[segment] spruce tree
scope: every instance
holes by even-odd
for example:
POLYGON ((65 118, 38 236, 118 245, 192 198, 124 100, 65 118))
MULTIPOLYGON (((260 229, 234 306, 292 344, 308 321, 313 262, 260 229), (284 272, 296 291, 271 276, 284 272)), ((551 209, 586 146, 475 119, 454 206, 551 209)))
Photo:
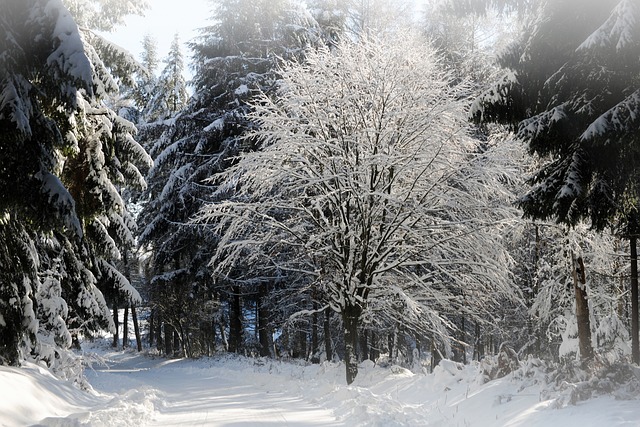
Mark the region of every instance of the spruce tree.
MULTIPOLYGON (((501 56, 500 61, 507 71, 503 78, 477 100, 473 113, 477 121, 506 123, 513 127, 518 137, 528 142, 530 150, 544 160, 531 180, 531 189, 518 201, 527 217, 549 219, 573 225, 586 218, 597 230, 613 225, 624 230, 634 246, 637 219, 636 180, 633 164, 639 153, 638 137, 640 46, 640 7, 632 0, 612 0, 586 3, 575 0, 563 0, 555 2, 540 2, 537 13, 520 40, 501 56)), ((634 359, 638 360, 640 353, 634 348, 634 359)), ((636 349, 638 331, 633 332, 636 349)), ((581 338, 588 339, 586 331, 581 338)))
MULTIPOLYGON (((184 68, 184 62, 183 55, 181 51, 179 38, 176 33, 172 42, 169 53, 165 61, 165 66, 150 93, 150 98, 143 112, 144 119, 148 122, 152 122, 172 117, 186 106, 189 96, 186 86, 186 82, 183 76, 184 68)), ((148 49, 146 59, 150 61, 149 55, 153 52, 148 49)))
MULTIPOLYGON (((241 307, 240 295, 228 281, 211 281, 210 259, 218 237, 208 229, 189 224, 189 220, 211 196, 212 190, 209 178, 225 169, 240 150, 247 149, 240 141, 240 137, 256 124, 246 117, 250 109, 248 102, 260 90, 272 93, 276 89, 277 65, 280 60, 299 56, 319 38, 315 22, 300 5, 288 0, 270 1, 233 0, 215 2, 213 25, 203 30, 201 37, 191 44, 194 54, 194 94, 186 107, 171 119, 144 126, 141 131, 155 163, 148 177, 149 188, 143 197, 144 207, 140 221, 144 226, 140 241, 152 250, 153 276, 151 295, 159 316, 174 325, 184 325, 184 330, 192 328, 196 334, 201 321, 197 317, 206 304, 216 305, 218 299, 229 300, 232 307, 241 307), (179 298, 180 304, 171 303, 179 298)), ((235 309, 234 325, 238 324, 241 309, 235 309)), ((235 335, 238 350, 242 344, 240 337, 235 335)), ((241 326, 231 330, 240 334, 241 326)), ((220 321, 226 322, 226 314, 220 321)))
MULTIPOLYGON (((1 21, 3 54, 0 60, 0 150, 2 154, 0 213, 2 271, 0 325, 2 363, 16 364, 29 355, 53 365, 67 363, 61 353, 81 336, 112 325, 101 287, 105 291, 115 288, 131 297, 138 295, 115 269, 115 261, 124 245, 132 243, 131 220, 122 201, 121 191, 124 186, 144 186, 144 180, 137 167, 148 161, 147 155, 132 137, 134 127, 105 106, 106 94, 117 90, 119 81, 126 81, 129 70, 135 67, 120 50, 97 36, 88 27, 78 28, 73 15, 60 0, 44 1, 37 0, 17 1, 1 1, 3 16, 1 21)), ((134 5, 110 1, 110 5, 120 4, 122 14, 134 5)))

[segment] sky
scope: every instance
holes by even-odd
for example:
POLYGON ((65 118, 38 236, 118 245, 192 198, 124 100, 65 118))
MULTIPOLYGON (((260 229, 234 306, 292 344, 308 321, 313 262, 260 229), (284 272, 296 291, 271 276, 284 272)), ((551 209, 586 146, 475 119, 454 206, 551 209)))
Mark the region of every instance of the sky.
MULTIPOLYGON (((147 33, 157 41, 159 59, 162 61, 167 55, 174 36, 177 32, 183 45, 183 52, 187 66, 190 62, 191 53, 185 44, 198 35, 198 29, 210 25, 210 6, 208 0, 149 0, 151 7, 144 16, 128 16, 125 25, 117 27, 110 33, 102 33, 107 39, 126 49, 139 59, 142 51, 142 40, 147 33)), ((191 77, 190 70, 186 70, 187 78, 191 77)))

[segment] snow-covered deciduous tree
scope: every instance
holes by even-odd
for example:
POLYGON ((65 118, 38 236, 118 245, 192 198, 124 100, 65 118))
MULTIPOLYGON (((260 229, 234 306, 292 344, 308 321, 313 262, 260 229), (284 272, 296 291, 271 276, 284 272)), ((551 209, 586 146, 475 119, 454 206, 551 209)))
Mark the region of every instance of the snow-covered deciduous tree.
POLYGON ((493 292, 510 296, 507 268, 509 261, 498 234, 489 229, 505 215, 499 204, 489 201, 485 187, 496 181, 491 169, 477 166, 487 159, 475 153, 475 144, 468 136, 463 85, 451 85, 451 75, 441 70, 432 50, 413 35, 386 40, 363 40, 358 43, 342 42, 332 51, 323 48, 309 53, 306 60, 283 66, 277 95, 257 98, 251 118, 260 124, 244 141, 259 140, 259 150, 241 155, 239 162, 220 175, 218 193, 229 198, 205 206, 198 220, 213 223, 222 237, 211 265, 219 277, 225 277, 249 254, 257 252, 279 270, 303 272, 315 281, 319 300, 341 315, 343 323, 347 382, 351 383, 357 375, 358 330, 365 318, 381 322, 400 322, 402 326, 433 336, 435 340, 448 346, 452 324, 450 316, 489 314, 491 301, 476 304, 480 295, 493 292))

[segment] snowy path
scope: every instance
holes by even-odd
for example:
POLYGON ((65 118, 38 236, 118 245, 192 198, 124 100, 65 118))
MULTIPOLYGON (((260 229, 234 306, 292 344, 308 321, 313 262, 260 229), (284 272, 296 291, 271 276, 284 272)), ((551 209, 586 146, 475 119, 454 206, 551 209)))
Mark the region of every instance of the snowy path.
POLYGON ((512 375, 486 383, 481 380, 479 366, 464 366, 444 360, 432 375, 416 374, 397 366, 377 367, 371 362, 362 362, 357 380, 350 386, 344 385, 344 366, 334 363, 316 365, 235 357, 226 355, 196 360, 169 360, 142 355, 133 351, 113 352, 108 345, 97 345, 87 353, 88 358, 102 357, 107 363, 85 371, 94 392, 86 392, 54 377, 46 370, 31 363, 19 368, 0 366, 0 427, 73 427, 222 426, 227 427, 256 426, 447 427, 623 427, 640 426, 639 391, 628 390, 625 400, 607 394, 555 410, 553 396, 543 397, 545 373, 529 371, 525 376, 512 375))
POLYGON ((143 425, 174 426, 321 426, 343 426, 330 411, 303 400, 295 390, 285 390, 287 384, 274 380, 268 374, 256 372, 252 375, 239 374, 210 360, 198 363, 190 360, 170 360, 146 358, 132 353, 112 353, 106 355, 109 366, 87 372, 87 378, 97 392, 119 396, 120 402, 111 402, 105 409, 106 413, 101 414, 99 410, 91 415, 92 423, 97 424, 114 416, 114 408, 119 408, 135 414, 143 425))

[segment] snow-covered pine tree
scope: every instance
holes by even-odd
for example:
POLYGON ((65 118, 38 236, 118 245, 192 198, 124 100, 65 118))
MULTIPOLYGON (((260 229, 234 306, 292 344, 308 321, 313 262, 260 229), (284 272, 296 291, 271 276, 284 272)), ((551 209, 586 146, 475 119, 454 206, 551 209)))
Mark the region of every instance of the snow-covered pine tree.
POLYGON ((74 198, 61 178, 67 157, 78 151, 78 123, 86 99, 93 99, 96 92, 92 64, 85 52, 79 31, 69 11, 57 0, 47 1, 2 1, 3 17, 0 24, 4 35, 0 68, 0 117, 2 161, 0 215, 2 266, 0 325, 2 363, 17 364, 29 354, 51 363, 62 359, 57 352, 71 344, 68 328, 71 316, 87 329, 109 325, 108 312, 101 293, 97 290, 91 269, 91 259, 86 256, 86 241, 74 198))
MULTIPOLYGON (((171 44, 170 50, 164 61, 165 65, 150 94, 150 98, 142 113, 143 118, 145 122, 153 122, 170 118, 183 109, 187 104, 189 96, 183 74, 185 65, 180 45, 179 36, 176 34, 171 44)), ((147 54, 147 60, 151 58, 147 54)), ((147 51, 149 55, 152 51, 147 51)))
MULTIPOLYGON (((528 142, 531 151, 544 160, 531 181, 532 187, 519 203, 527 216, 575 224, 586 217, 597 230, 617 223, 631 241, 631 249, 634 254, 637 217, 635 159, 638 155, 638 72, 640 57, 640 6, 633 0, 612 0, 586 3, 574 0, 553 1, 538 4, 537 13, 520 40, 501 56, 500 62, 508 71, 500 81, 477 100, 473 113, 476 120, 487 122, 496 121, 512 125, 519 137, 528 142)), ((640 359, 638 341, 637 314, 634 314, 634 360, 640 359)), ((585 342, 582 354, 590 352, 585 342)), ((581 338, 587 340, 586 331, 581 338)))
POLYGON ((48 6, 38 1, 2 1, 3 18, 0 23, 2 57, 0 61, 0 145, 2 168, 0 175, 0 234, 1 278, 0 287, 0 364, 18 364, 36 347, 39 325, 37 319, 37 292, 39 285, 37 274, 40 262, 35 244, 35 237, 39 230, 67 229, 71 235, 81 233, 72 198, 53 173, 57 166, 56 151, 71 146, 63 136, 73 128, 70 118, 77 106, 76 94, 79 87, 91 91, 91 66, 83 54, 81 42, 74 23, 69 14, 59 2, 53 2, 48 6), (60 111, 55 116, 49 115, 55 111, 60 111))
POLYGON ((509 262, 497 233, 491 231, 488 223, 499 222, 505 212, 486 198, 485 185, 498 195, 500 186, 492 186, 494 168, 477 167, 488 159, 473 155, 473 143, 468 139, 463 86, 450 85, 451 76, 440 69, 432 51, 415 37, 397 38, 385 41, 343 42, 334 49, 311 50, 305 60, 288 64, 281 71, 282 80, 277 98, 263 95, 254 102, 255 113, 249 116, 260 125, 244 139, 260 141, 260 150, 244 153, 238 163, 220 175, 219 195, 229 195, 228 200, 206 204, 199 219, 213 222, 222 236, 212 263, 218 277, 226 277, 245 262, 247 255, 258 252, 282 271, 296 271, 309 275, 322 302, 342 316, 347 383, 351 383, 357 374, 359 333, 363 320, 400 325, 448 345, 451 334, 450 317, 463 312, 471 317, 488 315, 495 300, 478 298, 485 294, 511 295, 506 266, 509 262))
MULTIPOLYGON (((191 46, 195 53, 194 94, 186 108, 172 119, 145 125, 142 130, 155 163, 148 177, 149 185, 141 218, 144 229, 140 241, 153 251, 152 293, 157 310, 173 310, 163 314, 171 324, 184 326, 183 331, 199 330, 201 321, 195 316, 203 311, 196 308, 210 303, 215 299, 232 300, 232 307, 241 307, 239 292, 234 292, 228 282, 217 281, 219 288, 214 289, 208 264, 218 237, 207 229, 188 224, 189 220, 211 196, 212 189, 208 179, 226 168, 241 148, 239 137, 254 124, 246 117, 250 109, 247 103, 260 89, 270 93, 276 81, 276 65, 281 59, 298 56, 318 38, 316 25, 308 12, 295 1, 235 0, 215 2, 213 22, 191 46), (172 299, 187 295, 182 305, 172 304, 172 299)), ((237 326, 241 309, 236 309, 233 325, 237 326)), ((236 336, 233 341, 239 350, 243 341, 236 336)), ((239 334, 243 325, 231 329, 239 334)))
MULTIPOLYGON (((66 363, 61 352, 80 334, 110 326, 110 318, 103 295, 97 288, 98 280, 108 275, 117 276, 97 255, 100 243, 131 241, 131 222, 120 206, 119 186, 145 183, 136 167, 149 159, 131 137, 133 127, 101 104, 107 91, 118 89, 112 73, 119 72, 124 80, 132 66, 129 61, 117 62, 113 59, 128 57, 120 49, 95 36, 89 28, 78 29, 71 14, 59 0, 29 2, 6 1, 2 3, 3 15, 2 23, 3 41, 0 117, 3 134, 2 214, 4 271, 2 307, 2 358, 4 363, 18 363, 28 354, 52 364, 66 363), (95 232, 96 221, 111 228, 109 236, 95 232), (93 186, 94 193, 85 192, 87 181, 104 185, 93 186), (109 64, 108 69, 99 55, 98 50, 109 64)), ((118 280, 120 289, 127 289, 128 284, 118 280)), ((123 11, 135 6, 129 4, 123 11)))
POLYGON ((141 12, 147 3, 141 1, 105 0, 85 7, 73 8, 76 18, 85 25, 81 29, 84 50, 91 62, 93 73, 92 85, 94 89, 92 97, 79 96, 81 110, 76 119, 75 150, 69 153, 60 174, 63 181, 76 201, 76 208, 85 233, 86 253, 98 285, 113 305, 120 301, 128 305, 130 301, 139 299, 139 294, 119 270, 118 265, 124 251, 129 251, 135 244, 134 234, 135 224, 123 194, 127 189, 142 190, 147 187, 141 170, 150 167, 152 162, 150 158, 133 136, 136 132, 135 126, 112 109, 109 102, 121 86, 134 87, 136 74, 145 74, 138 62, 127 52, 97 34, 96 30, 109 30, 128 14, 141 12), (101 13, 110 13, 110 17, 102 21, 96 18, 101 13))

